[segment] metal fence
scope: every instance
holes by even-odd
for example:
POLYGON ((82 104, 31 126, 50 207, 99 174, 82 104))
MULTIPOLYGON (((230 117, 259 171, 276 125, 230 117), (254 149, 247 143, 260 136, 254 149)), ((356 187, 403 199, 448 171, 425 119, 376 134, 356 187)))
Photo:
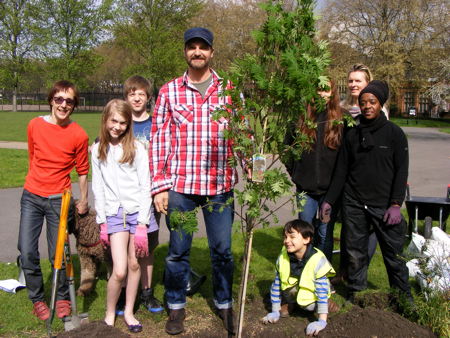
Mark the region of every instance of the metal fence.
MULTIPOLYGON (((77 108, 78 111, 101 111, 108 101, 115 98, 122 98, 124 94, 120 93, 81 92, 79 98, 79 104, 77 108)), ((47 101, 47 93, 19 93, 17 96, 17 111, 49 111, 49 105, 47 101)), ((0 93, 0 111, 13 111, 13 93, 0 93)))

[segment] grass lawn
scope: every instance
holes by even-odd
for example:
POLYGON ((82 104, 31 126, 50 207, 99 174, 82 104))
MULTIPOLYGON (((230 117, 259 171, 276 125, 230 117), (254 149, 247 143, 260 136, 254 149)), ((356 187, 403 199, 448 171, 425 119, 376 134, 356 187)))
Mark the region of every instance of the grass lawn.
MULTIPOLYGON (((28 168, 28 154, 27 150, 9 149, 4 149, 0 148, 0 189, 10 188, 23 186, 27 172, 28 168)), ((78 182, 78 176, 74 168, 71 173, 71 178, 72 182, 78 182)), ((88 179, 91 180, 91 170, 88 175, 88 179)))
MULTIPOLYGON (((247 294, 248 300, 255 300, 254 305, 263 307, 262 299, 268 294, 270 286, 274 278, 275 262, 282 245, 282 227, 277 227, 255 230, 247 294)), ((27 296, 27 290, 21 290, 16 295, 0 291, 0 337, 46 337, 47 333, 45 323, 40 321, 31 314, 32 306, 27 296)), ((206 317, 211 315, 212 286, 211 281, 209 251, 206 238, 194 238, 191 254, 191 260, 192 266, 198 273, 207 275, 207 280, 198 293, 188 299, 189 318, 206 317)), ((92 294, 85 298, 77 296, 77 308, 79 313, 88 313, 90 322, 104 319, 106 296, 106 270, 103 266, 95 289, 92 294)), ((369 267, 368 278, 368 289, 362 293, 370 293, 380 291, 384 293, 388 292, 388 280, 379 247, 369 267)), ((164 261, 168 248, 168 244, 163 244, 156 249, 153 282, 156 298, 163 299, 164 288, 162 284, 164 261)), ((241 233, 233 233, 233 253, 235 261, 235 267, 233 291, 235 303, 237 302, 241 269, 241 261, 244 245, 241 233)), ((149 327, 154 327, 154 336, 165 336, 162 329, 166 319, 166 314, 150 314, 140 306, 136 314, 137 318, 142 322, 148 332, 149 327)), ((448 316, 447 311, 437 310, 437 307, 430 308, 416 293, 416 303, 428 310, 422 324, 426 326, 434 319, 434 327, 445 327, 448 316)), ((0 263, 0 279, 16 279, 18 275, 16 263, 0 263)), ((47 260, 42 260, 46 296, 47 302, 50 298, 51 280, 50 265, 47 260)), ((344 304, 345 287, 341 285, 336 287, 336 293, 332 298, 340 305, 344 304)), ((56 317, 52 326, 53 334, 58 334, 64 330, 62 323, 56 317)), ((78 288, 79 278, 79 263, 76 256, 74 257, 76 285, 78 288)), ((117 319, 116 324, 123 332, 127 331, 122 319, 117 319)), ((336 224, 334 238, 339 238, 340 224, 336 224)), ((336 268, 339 264, 339 255, 335 255, 333 263, 336 268)), ((417 284, 413 282, 413 289, 417 291, 417 284)), ((335 242, 335 248, 339 247, 339 243, 335 242)), ((347 311, 349 307, 344 307, 343 311, 347 311)))
POLYGON ((440 128, 441 131, 450 130, 450 120, 448 119, 409 119, 405 118, 391 117, 390 120, 391 121, 400 126, 418 127, 422 127, 426 128, 427 127, 440 128))
POLYGON ((25 178, 28 168, 28 150, 6 149, 0 149, 0 189, 23 186, 25 178))
MULTIPOLYGON (((0 111, 0 118, 4 121, 0 125, 0 140, 5 141, 19 141, 26 142, 27 138, 26 133, 26 129, 29 121, 34 117, 47 114, 46 112, 18 112, 16 113, 0 111)), ((76 110, 72 116, 73 120, 80 124, 87 133, 91 143, 98 134, 100 124, 101 112, 77 112, 76 110)), ((393 118, 390 120, 401 126, 428 127, 440 128, 441 131, 446 132, 450 132, 450 120, 436 119, 427 119, 409 120, 405 118, 393 118)))
MULTIPOLYGON (((0 125, 0 141, 16 141, 27 142, 27 137, 26 130, 29 122, 33 117, 49 114, 45 112, 18 112, 14 113, 1 111, 0 114, 0 118, 2 122, 0 125)), ((99 126, 100 126, 101 112, 79 112, 75 111, 72 115, 72 119, 83 127, 83 129, 88 133, 89 138, 91 144, 98 134, 99 126)))
MULTIPOLYGON (((275 262, 282 245, 282 227, 274 227, 255 231, 252 258, 247 295, 249 299, 262 298, 267 294, 274 276, 275 262)), ((32 306, 28 298, 26 290, 21 290, 16 295, 0 291, 0 337, 45 337, 47 333, 45 323, 40 321, 31 314, 32 306)), ((209 251, 206 238, 198 238, 193 241, 191 256, 192 267, 199 273, 207 275, 208 279, 202 287, 201 292, 188 299, 189 310, 198 315, 209 314, 211 310, 205 301, 212 298, 209 251)), ((106 292, 106 271, 103 269, 94 292, 86 298, 77 297, 78 313, 89 312, 89 321, 102 320, 104 316, 106 292)), ((369 289, 388 290, 388 281, 380 253, 376 252, 369 271, 369 289)), ((163 289, 162 280, 164 261, 168 248, 167 243, 157 248, 155 258, 154 285, 157 298, 163 299, 163 289)), ((233 252, 235 259, 235 269, 233 290, 235 302, 237 301, 239 288, 239 281, 241 270, 240 258, 243 253, 244 244, 240 233, 235 233, 233 239, 233 252)), ((17 280, 18 272, 16 263, 0 263, 0 280, 13 278, 17 280)), ((50 265, 47 260, 42 260, 42 264, 45 284, 46 300, 50 299, 51 280, 50 265)), ((150 315, 141 307, 137 313, 137 317, 141 320, 150 320, 155 322, 166 321, 166 315, 150 315)), ((63 325, 56 317, 52 325, 53 335, 64 330, 63 325)), ((76 284, 78 288, 79 278, 79 266, 77 257, 75 257, 76 284)), ((338 288, 335 300, 342 305, 344 300, 338 288)), ((334 233, 339 234, 339 225, 334 233)), ((337 261, 333 265, 338 266, 337 261)))

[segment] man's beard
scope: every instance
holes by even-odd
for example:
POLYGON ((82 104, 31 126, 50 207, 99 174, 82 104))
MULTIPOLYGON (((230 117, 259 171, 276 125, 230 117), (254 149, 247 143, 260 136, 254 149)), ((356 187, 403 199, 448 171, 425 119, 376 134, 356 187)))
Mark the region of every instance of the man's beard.
POLYGON ((202 70, 206 68, 209 68, 209 63, 207 60, 203 59, 195 58, 197 59, 190 59, 188 62, 189 67, 196 70, 202 70), (204 61, 200 64, 196 64, 195 61, 196 61, 199 60, 204 61))

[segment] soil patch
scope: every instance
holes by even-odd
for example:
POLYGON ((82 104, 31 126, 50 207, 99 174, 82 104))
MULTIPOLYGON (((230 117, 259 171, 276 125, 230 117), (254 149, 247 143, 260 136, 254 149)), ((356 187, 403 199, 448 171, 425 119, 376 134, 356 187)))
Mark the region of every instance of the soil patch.
MULTIPOLYGON (((358 303, 366 307, 346 305, 339 313, 330 314, 326 329, 321 332, 318 337, 332 338, 340 338, 347 337, 351 338, 396 337, 436 337, 429 329, 412 322, 392 311, 389 298, 385 293, 365 294, 363 298, 357 299, 358 303)), ((263 325, 260 320, 267 314, 267 308, 262 299, 253 299, 246 304, 245 325, 243 329, 243 337, 273 338, 284 337, 303 337, 306 327, 310 321, 316 320, 314 314, 299 309, 286 318, 281 318, 278 323, 263 325)), ((185 332, 177 337, 228 337, 227 333, 223 327, 220 319, 211 312, 205 313, 199 313, 191 311, 188 306, 186 310, 185 332)), ((123 320, 116 320, 116 327, 109 327, 101 321, 89 323, 76 330, 63 333, 57 336, 63 338, 82 337, 98 337, 102 338, 125 337, 130 337, 126 327, 122 324, 123 320)), ((139 319, 145 328, 142 333, 132 335, 132 337, 169 337, 164 330, 166 315, 155 317, 139 314, 139 319)))
POLYGON ((319 337, 335 338, 346 337, 409 337, 413 338, 418 337, 437 337, 428 329, 420 326, 395 313, 370 307, 364 309, 354 305, 348 312, 335 316, 331 318, 327 327, 319 337))

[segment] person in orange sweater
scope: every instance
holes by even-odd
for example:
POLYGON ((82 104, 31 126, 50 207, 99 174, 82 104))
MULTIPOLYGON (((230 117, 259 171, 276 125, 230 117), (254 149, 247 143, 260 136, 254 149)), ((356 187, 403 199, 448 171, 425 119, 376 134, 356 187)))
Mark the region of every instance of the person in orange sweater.
MULTIPOLYGON (((48 100, 51 110, 49 115, 36 117, 30 121, 27 131, 28 139, 29 167, 21 200, 21 211, 18 247, 20 254, 20 263, 24 273, 29 298, 33 303, 33 312, 40 320, 47 320, 50 315, 50 311, 44 299, 43 277, 40 265, 39 240, 45 218, 47 226, 47 233, 48 255, 53 266, 58 229, 62 195, 63 190, 71 187, 70 173, 75 166, 79 177, 80 197, 76 205, 76 211, 80 214, 85 214, 88 210, 88 188, 87 175, 89 170, 88 153, 88 137, 85 131, 76 123, 69 118, 78 104, 79 96, 77 89, 71 82, 62 80, 55 83, 49 93, 48 100)), ((58 317, 62 318, 71 314, 68 286, 64 270, 60 274, 59 288, 57 292, 56 313, 58 317)), ((68 217, 73 218, 73 205, 68 217)))

